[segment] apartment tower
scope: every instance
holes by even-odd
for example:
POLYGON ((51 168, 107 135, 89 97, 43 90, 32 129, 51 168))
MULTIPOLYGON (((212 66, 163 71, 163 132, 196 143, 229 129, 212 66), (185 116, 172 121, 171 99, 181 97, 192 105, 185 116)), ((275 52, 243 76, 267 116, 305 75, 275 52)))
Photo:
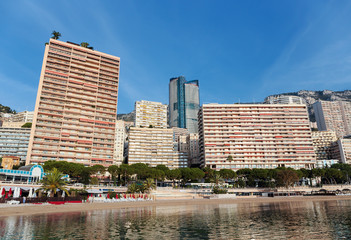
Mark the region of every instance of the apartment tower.
POLYGON ((169 125, 172 127, 187 128, 190 133, 198 133, 198 123, 197 116, 199 108, 199 80, 186 81, 184 76, 179 77, 170 79, 169 88, 169 125))
POLYGON ((301 104, 296 105, 292 104, 285 105, 281 104, 204 104, 199 112, 199 140, 200 162, 202 166, 207 166, 218 170, 223 169, 262 168, 291 167, 295 169, 306 168, 310 169, 314 166, 316 159, 312 143, 311 132, 309 125, 309 119, 306 106, 301 104))
POLYGON ((314 110, 318 128, 319 131, 331 130, 335 132, 338 138, 351 134, 351 102, 341 101, 318 101, 312 105, 314 110))
POLYGON ((114 164, 113 157, 114 153, 115 125, 117 113, 117 100, 119 76, 120 58, 107 54, 82 47, 77 44, 50 39, 50 42, 46 45, 33 120, 33 123, 27 156, 27 164, 34 163, 40 163, 50 160, 65 161, 81 163, 87 166, 98 164, 106 166, 114 164))

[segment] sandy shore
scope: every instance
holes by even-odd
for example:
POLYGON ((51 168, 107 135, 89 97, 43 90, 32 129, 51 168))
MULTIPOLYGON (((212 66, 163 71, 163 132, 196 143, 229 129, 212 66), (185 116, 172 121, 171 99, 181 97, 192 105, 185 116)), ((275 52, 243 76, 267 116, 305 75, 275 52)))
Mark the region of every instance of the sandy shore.
POLYGON ((323 201, 351 200, 351 196, 309 196, 307 197, 299 196, 297 197, 280 197, 270 198, 266 197, 254 198, 221 199, 201 199, 179 200, 163 200, 139 202, 128 202, 106 203, 76 203, 60 205, 52 205, 48 204, 40 205, 29 205, 7 206, 9 207, 3 205, 0 209, 0 217, 41 214, 54 213, 77 212, 99 210, 130 208, 150 207, 165 206, 173 206, 196 205, 223 204, 233 204, 264 203, 292 202, 323 201))

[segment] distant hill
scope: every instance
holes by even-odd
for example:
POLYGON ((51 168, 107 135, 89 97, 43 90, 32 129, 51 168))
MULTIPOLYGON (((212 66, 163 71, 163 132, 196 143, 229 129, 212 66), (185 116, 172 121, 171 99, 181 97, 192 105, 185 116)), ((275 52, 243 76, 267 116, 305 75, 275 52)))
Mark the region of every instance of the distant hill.
POLYGON ((130 112, 132 113, 121 114, 117 114, 117 118, 118 120, 122 120, 131 122, 135 120, 135 111, 130 112))
MULTIPOLYGON (((319 100, 328 101, 350 101, 351 103, 351 90, 337 91, 326 90, 320 91, 315 91, 301 90, 297 92, 284 93, 272 95, 271 96, 275 96, 288 95, 298 96, 302 98, 306 101, 311 121, 315 121, 315 118, 313 109, 312 104, 319 100)), ((271 97, 269 95, 265 100, 269 97, 271 97)))
POLYGON ((0 104, 0 112, 3 113, 16 113, 16 111, 7 106, 2 106, 4 105, 0 104))

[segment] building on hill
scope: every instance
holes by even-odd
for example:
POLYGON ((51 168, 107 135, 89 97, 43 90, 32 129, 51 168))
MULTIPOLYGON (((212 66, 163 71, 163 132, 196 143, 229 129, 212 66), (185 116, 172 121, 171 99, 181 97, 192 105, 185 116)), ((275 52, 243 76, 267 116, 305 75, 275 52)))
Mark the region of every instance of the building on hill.
POLYGON ((29 128, 2 128, 4 127, 0 128, 0 157, 7 156, 12 156, 19 157, 21 158, 21 162, 25 162, 26 160, 27 153, 30 135, 31 129, 29 128))
POLYGON ((16 156, 3 156, 2 159, 1 166, 5 169, 9 169, 9 170, 13 169, 14 166, 19 166, 20 164, 21 158, 16 156))
POLYGON ((351 136, 347 136, 340 138, 337 142, 333 144, 332 153, 334 158, 339 160, 342 163, 351 164, 351 136))
POLYGON ((115 128, 117 113, 117 101, 120 63, 121 58, 83 47, 77 44, 50 39, 49 43, 45 46, 45 50, 36 103, 31 134, 27 156, 27 164, 33 163, 37 164, 50 160, 54 160, 81 163, 87 166, 100 164, 106 167, 115 163, 113 158, 114 153, 115 128))
POLYGON ((170 79, 169 88, 169 123, 170 127, 174 127, 185 128, 191 133, 198 133, 198 127, 197 116, 199 108, 199 80, 186 81, 184 76, 179 77, 173 78, 170 79))
POLYGON ((207 166, 213 169, 230 169, 235 170, 245 168, 263 168, 290 167, 296 169, 305 168, 310 169, 314 167, 316 159, 312 143, 311 133, 306 105, 298 104, 290 104, 286 105, 280 104, 204 104, 199 112, 199 140, 200 162, 202 166, 207 166))
POLYGON ((315 103, 314 102, 313 106, 315 114, 318 130, 322 131, 329 130, 334 131, 338 137, 342 137, 351 134, 351 102, 341 101, 319 101, 315 103))
POLYGON ((270 104, 306 104, 306 101, 302 98, 297 96, 289 95, 274 95, 266 98, 264 102, 270 104))

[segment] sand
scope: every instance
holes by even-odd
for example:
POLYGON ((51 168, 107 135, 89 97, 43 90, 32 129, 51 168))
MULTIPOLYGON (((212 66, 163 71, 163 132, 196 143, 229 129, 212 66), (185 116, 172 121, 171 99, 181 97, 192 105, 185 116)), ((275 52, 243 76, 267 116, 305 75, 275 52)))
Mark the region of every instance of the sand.
POLYGON ((78 212, 98 210, 120 209, 148 207, 169 206, 199 205, 217 204, 233 204, 264 203, 292 202, 323 201, 351 200, 351 196, 295 196, 293 197, 278 197, 270 198, 266 197, 250 198, 246 198, 242 197, 234 199, 198 199, 176 200, 161 200, 151 201, 129 202, 103 203, 74 203, 59 205, 44 204, 40 205, 29 204, 13 206, 2 205, 0 209, 0 217, 17 216, 40 214, 57 213, 78 212))

